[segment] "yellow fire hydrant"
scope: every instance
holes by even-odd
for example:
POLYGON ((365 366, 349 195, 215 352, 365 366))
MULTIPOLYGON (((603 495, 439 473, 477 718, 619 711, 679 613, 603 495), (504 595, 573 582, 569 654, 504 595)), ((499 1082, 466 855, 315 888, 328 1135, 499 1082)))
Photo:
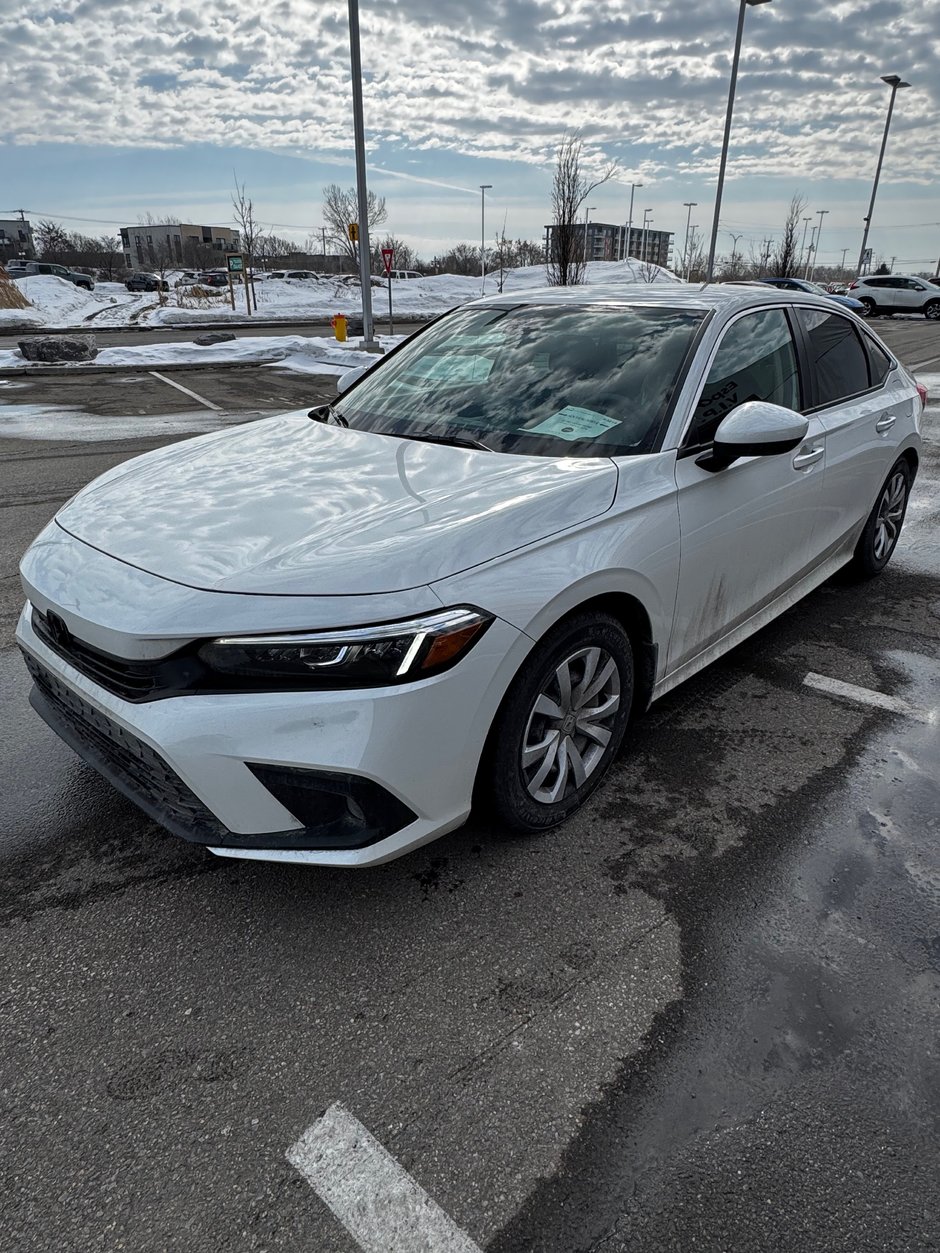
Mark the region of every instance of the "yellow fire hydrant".
POLYGON ((333 316, 331 323, 335 337, 338 342, 346 342, 347 338, 347 319, 345 315, 339 314, 333 316))

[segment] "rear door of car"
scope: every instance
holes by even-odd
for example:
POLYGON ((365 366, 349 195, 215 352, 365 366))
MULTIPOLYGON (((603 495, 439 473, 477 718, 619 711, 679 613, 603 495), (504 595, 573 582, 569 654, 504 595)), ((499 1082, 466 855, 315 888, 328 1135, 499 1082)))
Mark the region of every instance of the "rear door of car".
POLYGON ((788 307, 779 305, 744 312, 728 325, 712 354, 678 453, 676 471, 681 538, 679 583, 668 665, 670 670, 683 666, 794 584, 818 562, 826 448, 824 428, 818 418, 810 416, 808 433, 801 445, 789 453, 743 458, 717 473, 699 466, 698 458, 708 449, 721 419, 743 402, 760 398, 799 412, 804 406, 798 351, 788 307))
POLYGON ((897 445, 913 428, 915 408, 910 386, 894 367, 894 361, 877 340, 838 310, 803 307, 796 311, 808 361, 809 414, 823 425, 827 449, 822 513, 824 548, 828 553, 853 544, 897 455, 897 445))

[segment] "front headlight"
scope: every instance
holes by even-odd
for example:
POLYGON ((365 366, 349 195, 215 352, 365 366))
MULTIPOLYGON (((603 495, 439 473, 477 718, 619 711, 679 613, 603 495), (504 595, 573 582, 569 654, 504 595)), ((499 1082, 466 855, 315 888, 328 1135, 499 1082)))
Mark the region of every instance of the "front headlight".
POLYGON ((214 673, 250 679, 260 679, 313 688, 349 688, 406 683, 434 675, 455 664, 473 646, 493 620, 492 616, 470 607, 461 607, 398 623, 354 629, 273 636, 230 637, 217 639, 199 648, 199 657, 214 673))

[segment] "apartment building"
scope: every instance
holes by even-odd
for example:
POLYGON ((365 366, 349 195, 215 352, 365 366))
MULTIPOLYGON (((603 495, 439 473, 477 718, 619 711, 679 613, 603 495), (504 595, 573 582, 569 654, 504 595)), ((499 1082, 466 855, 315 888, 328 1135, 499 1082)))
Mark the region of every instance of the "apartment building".
POLYGON ((208 225, 155 223, 120 227, 120 236, 126 266, 139 270, 151 270, 158 266, 199 267, 224 265, 224 253, 240 251, 240 238, 237 230, 228 227, 208 225))

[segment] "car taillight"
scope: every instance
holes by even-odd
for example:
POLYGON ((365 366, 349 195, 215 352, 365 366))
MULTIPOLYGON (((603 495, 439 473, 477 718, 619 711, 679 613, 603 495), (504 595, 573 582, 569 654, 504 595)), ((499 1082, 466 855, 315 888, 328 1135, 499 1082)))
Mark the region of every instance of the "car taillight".
POLYGON ((859 285, 857 281, 852 281, 848 286, 848 290, 856 289, 859 285))
POLYGON ((926 410, 927 405, 928 395, 926 386, 920 383, 916 383, 916 389, 920 397, 922 406, 922 412, 926 410))

